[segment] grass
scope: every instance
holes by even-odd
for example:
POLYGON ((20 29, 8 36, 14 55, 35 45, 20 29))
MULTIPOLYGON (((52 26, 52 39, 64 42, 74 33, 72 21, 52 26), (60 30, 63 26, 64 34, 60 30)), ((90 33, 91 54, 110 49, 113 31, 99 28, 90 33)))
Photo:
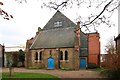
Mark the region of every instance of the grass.
POLYGON ((13 73, 13 75, 14 76, 10 77, 8 72, 6 73, 7 72, 3 73, 2 72, 2 76, 3 80, 6 79, 4 80, 8 79, 9 80, 11 78, 12 79, 19 78, 17 79, 22 78, 22 79, 26 78, 30 78, 28 79, 33 78, 31 79, 36 78, 47 78, 45 79, 50 78, 53 80, 53 77, 55 79, 59 78, 58 77, 48 74, 35 73, 31 73, 25 72, 26 73, 17 72, 13 73))

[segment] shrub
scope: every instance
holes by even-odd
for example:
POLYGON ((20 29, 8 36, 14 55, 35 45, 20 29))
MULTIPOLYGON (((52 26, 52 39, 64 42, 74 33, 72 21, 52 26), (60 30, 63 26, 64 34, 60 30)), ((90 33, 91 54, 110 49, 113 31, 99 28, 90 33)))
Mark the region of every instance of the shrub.
POLYGON ((114 77, 114 80, 116 79, 120 79, 120 70, 106 70, 100 73, 102 74, 102 75, 106 77, 111 78, 113 79, 114 77))
POLYGON ((97 68, 97 65, 94 63, 88 63, 88 68, 93 69, 93 68, 97 68))
POLYGON ((113 78, 119 79, 118 78, 120 79, 120 70, 118 71, 119 70, 115 70, 113 71, 109 71, 108 76, 108 77, 113 78))

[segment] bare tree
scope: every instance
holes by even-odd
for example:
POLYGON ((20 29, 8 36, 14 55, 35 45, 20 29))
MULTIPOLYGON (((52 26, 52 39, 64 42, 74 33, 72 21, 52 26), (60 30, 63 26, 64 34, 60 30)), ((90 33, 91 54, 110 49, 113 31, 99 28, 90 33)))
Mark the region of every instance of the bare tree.
MULTIPOLYGON (((2 5, 3 7, 4 3, 0 1, 0 14, 4 19, 9 20, 13 18, 13 16, 6 11, 1 8, 2 5)), ((24 0, 14 0, 17 2, 21 3, 25 2, 26 3, 28 1, 24 0)))
POLYGON ((112 39, 110 39, 106 45, 105 48, 106 46, 105 50, 108 54, 106 57, 105 63, 107 68, 110 70, 117 70, 115 71, 120 70, 120 62, 119 57, 120 59, 120 54, 117 53, 114 40, 112 39))
POLYGON ((13 63, 13 59, 12 55, 9 55, 8 60, 9 73, 9 76, 12 77, 13 75, 13 66, 12 68, 13 63))
MULTIPOLYGON (((93 7, 99 10, 101 10, 97 13, 88 14, 90 15, 86 17, 88 18, 85 21, 85 17, 83 17, 79 15, 77 19, 75 20, 79 20, 81 24, 80 23, 82 29, 83 27, 86 28, 87 31, 91 31, 88 29, 91 27, 93 27, 94 30, 97 31, 96 28, 100 26, 100 24, 105 24, 109 27, 113 26, 115 25, 111 23, 110 19, 112 15, 117 9, 120 5, 120 0, 42 0, 41 2, 44 4, 40 6, 43 8, 44 7, 48 7, 48 8, 56 10, 64 10, 68 8, 72 8, 73 6, 77 6, 78 8, 82 8, 80 7, 86 5, 85 7, 89 9, 93 7)), ((4 19, 10 20, 8 19, 13 18, 13 16, 12 15, 8 15, 8 13, 0 8, 0 15, 2 15, 4 19)), ((28 0, 15 0, 16 2, 23 3, 23 2, 27 3, 28 0)), ((3 6, 3 4, 1 1, 0 4, 2 4, 3 6)))
POLYGON ((116 48, 115 43, 113 38, 110 38, 107 43, 105 47, 105 50, 107 53, 110 52, 110 54, 115 54, 116 50, 116 48))
MULTIPOLYGON (((11 18, 13 18, 13 16, 9 14, 1 8, 0 9, 0 14, 4 19, 9 20, 11 18)), ((0 8, 3 4, 4 6, 3 2, 0 2, 0 8)))
POLYGON ((86 7, 89 9, 90 8, 93 6, 98 9, 101 10, 99 13, 95 14, 94 13, 89 15, 87 18, 87 20, 85 21, 82 19, 86 19, 84 17, 80 16, 78 16, 78 20, 79 19, 81 24, 81 28, 84 27, 89 31, 89 27, 93 27, 95 31, 96 30, 97 32, 96 27, 98 27, 101 23, 102 25, 102 23, 107 25, 109 27, 114 26, 114 24, 111 24, 110 19, 112 15, 119 6, 120 0, 51 0, 47 3, 48 2, 43 2, 43 6, 45 6, 51 9, 59 10, 67 8, 72 8, 74 6, 78 6, 80 8, 82 7, 80 6, 87 5, 86 7), (94 4, 95 3, 97 4, 94 4))

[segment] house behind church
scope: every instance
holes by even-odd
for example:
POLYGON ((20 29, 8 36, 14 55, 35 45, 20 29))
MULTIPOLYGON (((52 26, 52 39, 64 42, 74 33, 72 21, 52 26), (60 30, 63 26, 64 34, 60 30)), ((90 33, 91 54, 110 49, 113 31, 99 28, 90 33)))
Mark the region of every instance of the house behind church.
POLYGON ((120 49, 120 33, 115 39, 116 44, 116 48, 117 50, 120 49))
POLYGON ((4 55, 5 49, 3 48, 5 48, 3 44, 2 46, 0 43, 0 67, 4 67, 4 55))
POLYGON ((33 68, 54 69, 65 68, 74 69, 78 69, 87 68, 87 65, 90 64, 94 64, 99 67, 100 61, 100 47, 99 34, 98 32, 85 34, 85 33, 82 32, 80 28, 80 22, 77 23, 77 25, 59 11, 57 11, 44 27, 43 29, 39 28, 38 27, 38 32, 37 32, 35 37, 30 39, 31 40, 27 40, 26 45, 26 60, 25 58, 26 67, 33 68))
MULTIPOLYGON (((120 65, 120 58, 119 60, 120 56, 120 34, 115 38, 116 46, 116 52, 118 56, 118 61, 120 65)), ((120 67, 120 66, 119 65, 119 67, 120 67)))

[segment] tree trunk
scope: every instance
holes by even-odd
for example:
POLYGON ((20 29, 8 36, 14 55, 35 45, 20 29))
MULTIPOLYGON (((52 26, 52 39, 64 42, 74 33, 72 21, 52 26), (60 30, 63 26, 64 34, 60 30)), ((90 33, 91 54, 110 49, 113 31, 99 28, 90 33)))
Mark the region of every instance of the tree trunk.
POLYGON ((10 72, 9 76, 12 77, 13 75, 13 68, 11 67, 9 67, 9 72, 10 72))

